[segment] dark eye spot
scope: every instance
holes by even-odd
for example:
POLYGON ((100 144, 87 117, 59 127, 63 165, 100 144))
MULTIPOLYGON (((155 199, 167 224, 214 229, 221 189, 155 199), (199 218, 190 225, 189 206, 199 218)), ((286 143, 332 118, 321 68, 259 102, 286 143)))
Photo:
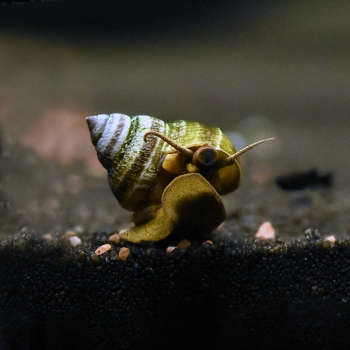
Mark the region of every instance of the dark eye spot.
POLYGON ((210 149, 205 149, 201 154, 201 163, 206 166, 210 166, 214 164, 215 156, 214 151, 210 149))

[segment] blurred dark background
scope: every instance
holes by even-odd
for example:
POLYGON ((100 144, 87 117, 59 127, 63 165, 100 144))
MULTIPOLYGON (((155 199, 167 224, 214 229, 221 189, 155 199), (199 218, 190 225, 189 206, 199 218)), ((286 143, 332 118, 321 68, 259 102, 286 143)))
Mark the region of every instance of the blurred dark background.
POLYGON ((268 6, 268 2, 252 0, 244 1, 211 0, 197 1, 176 0, 168 2, 158 0, 148 1, 137 0, 119 1, 101 0, 97 2, 92 0, 78 0, 58 1, 52 0, 48 1, 7 2, 3 5, 22 5, 20 6, 8 6, 2 17, 2 28, 30 30, 39 34, 52 34, 78 40, 88 40, 94 37, 100 40, 122 40, 127 41, 152 40, 167 37, 170 33, 173 38, 178 37, 181 41, 193 31, 216 29, 221 22, 234 21, 236 25, 248 18, 260 13, 268 6))
POLYGON ((99 347, 118 342, 118 347, 131 348, 134 341, 146 344, 160 344, 159 329, 168 337, 168 347, 189 343, 188 334, 200 335, 195 344, 219 346, 231 340, 237 346, 254 334, 274 344, 309 344, 314 348, 342 342, 347 338, 349 288, 348 279, 348 243, 350 228, 349 144, 350 136, 350 0, 250 0, 246 1, 136 0, 113 1, 97 0, 17 3, 1 2, 0 9, 0 238, 2 270, 11 282, 0 285, 0 304, 10 312, 10 323, 0 311, 0 347, 13 336, 15 349, 30 348, 22 344, 46 342, 57 348, 61 338, 79 346, 90 339, 99 347), (105 171, 98 162, 85 121, 87 115, 115 112, 131 115, 148 114, 169 121, 178 119, 193 120, 223 128, 237 148, 272 135, 276 139, 241 156, 243 174, 242 187, 222 198, 229 217, 212 235, 215 244, 222 238, 232 243, 199 249, 164 259, 158 253, 134 247, 127 266, 115 260, 112 253, 100 267, 84 263, 84 258, 105 242, 110 234, 130 226, 130 213, 122 210, 109 189, 105 171), (305 172, 315 168, 334 175, 333 185, 327 188, 284 191, 275 184, 276 177, 293 172, 305 172), (276 233, 275 243, 263 242, 264 249, 254 242, 259 225, 270 221, 276 233), (61 246, 48 246, 40 241, 23 239, 34 234, 50 242, 67 242, 75 235, 81 239, 80 245, 64 253, 61 246), (346 243, 330 249, 336 241, 347 239, 346 243), (148 326, 150 314, 157 321, 148 326), (333 241, 322 242, 328 235, 333 241), (224 324, 231 328, 226 335, 224 324), (75 328, 74 313, 79 326, 75 328), (74 255, 79 261, 76 268, 74 255))
MULTIPOLYGON (((350 2, 346 0, 244 1, 116 1, 48 1, 11 4, 3 1, 0 6, 0 123, 3 149, 17 145, 28 149, 42 162, 54 162, 64 167, 80 164, 75 173, 82 177, 85 170, 91 175, 100 176, 108 194, 104 171, 97 161, 85 123, 85 115, 119 112, 130 115, 147 114, 169 121, 179 119, 194 120, 220 127, 229 134, 237 148, 265 137, 275 136, 276 140, 244 156, 243 162, 245 175, 242 188, 248 191, 249 181, 273 183, 273 179, 280 174, 313 168, 334 172, 336 189, 347 190, 350 165, 347 161, 350 135, 350 83, 350 2)), ((18 166, 14 172, 22 176, 5 176, 7 169, 2 169, 2 183, 8 200, 20 208, 23 198, 38 196, 35 186, 25 195, 28 174, 20 174, 24 167, 18 166), (21 196, 13 194, 21 187, 21 196)), ((39 185, 46 187, 54 182, 52 177, 43 175, 39 185)), ((14 153, 2 151, 8 161, 15 160, 14 153)))

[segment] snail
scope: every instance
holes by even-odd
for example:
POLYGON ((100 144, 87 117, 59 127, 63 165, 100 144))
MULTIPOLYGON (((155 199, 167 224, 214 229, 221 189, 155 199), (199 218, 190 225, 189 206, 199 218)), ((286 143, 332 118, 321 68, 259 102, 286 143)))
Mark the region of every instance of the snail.
POLYGON ((209 126, 196 122, 189 122, 181 120, 168 123, 150 116, 142 115, 131 117, 116 113, 109 115, 104 114, 86 117, 92 142, 95 147, 99 161, 107 171, 110 188, 122 207, 133 212, 132 219, 135 225, 131 229, 120 232, 121 237, 131 242, 152 241, 162 240, 173 232, 178 226, 184 226, 203 233, 209 233, 225 220, 226 213, 220 196, 233 191, 241 184, 241 169, 238 157, 248 150, 270 139, 261 140, 248 146, 237 152, 228 138, 219 128, 209 126))

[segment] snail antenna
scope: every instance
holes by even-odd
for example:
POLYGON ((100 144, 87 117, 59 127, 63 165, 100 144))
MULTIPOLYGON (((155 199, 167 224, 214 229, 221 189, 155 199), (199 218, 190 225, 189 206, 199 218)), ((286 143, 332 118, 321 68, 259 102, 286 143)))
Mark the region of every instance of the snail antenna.
POLYGON ((233 165, 236 159, 244 153, 253 148, 263 143, 275 139, 273 138, 266 138, 268 139, 261 140, 245 147, 241 150, 228 157, 223 160, 220 167, 225 167, 231 165, 233 165))
POLYGON ((175 149, 181 154, 189 158, 192 158, 193 154, 193 153, 190 149, 183 147, 179 145, 174 141, 163 134, 157 131, 149 131, 145 133, 144 137, 144 141, 147 142, 147 140, 148 136, 153 135, 158 137, 167 143, 175 149))

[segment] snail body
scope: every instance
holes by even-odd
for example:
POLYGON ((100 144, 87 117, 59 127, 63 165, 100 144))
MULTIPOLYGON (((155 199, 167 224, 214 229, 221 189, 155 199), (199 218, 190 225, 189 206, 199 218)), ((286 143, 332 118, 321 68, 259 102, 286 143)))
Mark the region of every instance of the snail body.
MULTIPOLYGON (((218 150, 219 154, 223 157, 233 154, 235 150, 228 138, 219 128, 207 126, 201 123, 180 121, 168 123, 150 116, 136 116, 131 118, 122 114, 112 114, 110 115, 100 115, 89 117, 89 125, 92 141, 95 146, 99 160, 108 172, 108 178, 111 189, 121 206, 128 210, 135 212, 148 206, 160 204, 162 195, 165 188, 176 176, 187 173, 186 166, 186 159, 180 156, 172 162, 177 165, 165 170, 162 166, 162 156, 164 165, 166 155, 178 155, 177 151, 160 138, 150 137, 145 142, 144 135, 150 131, 157 131, 174 140, 179 144, 194 151, 204 145, 210 145, 218 150)), ((241 175, 240 164, 237 162, 227 168, 219 170, 221 189, 217 189, 219 194, 224 194, 232 191, 239 186, 241 175)))
POLYGON ((237 157, 247 150, 264 141, 260 141, 237 152, 228 138, 220 129, 195 122, 188 122, 181 120, 169 123, 150 116, 140 115, 131 118, 127 115, 114 113, 110 115, 103 114, 86 118, 90 132, 92 142, 96 149, 98 158, 107 171, 110 188, 122 207, 133 212, 136 226, 121 236, 136 243, 142 240, 159 240, 170 234, 179 222, 186 224, 189 219, 186 213, 190 209, 195 211, 197 206, 202 207, 207 203, 208 208, 206 216, 198 215, 204 223, 197 224, 204 229, 211 230, 224 221, 226 214, 219 196, 233 191, 239 186, 241 179, 241 168, 237 157), (197 189, 192 190, 194 182, 197 189), (181 188, 187 188, 185 194, 181 188), (204 198, 212 198, 207 202, 204 198), (212 212, 220 213, 212 216, 212 212))

